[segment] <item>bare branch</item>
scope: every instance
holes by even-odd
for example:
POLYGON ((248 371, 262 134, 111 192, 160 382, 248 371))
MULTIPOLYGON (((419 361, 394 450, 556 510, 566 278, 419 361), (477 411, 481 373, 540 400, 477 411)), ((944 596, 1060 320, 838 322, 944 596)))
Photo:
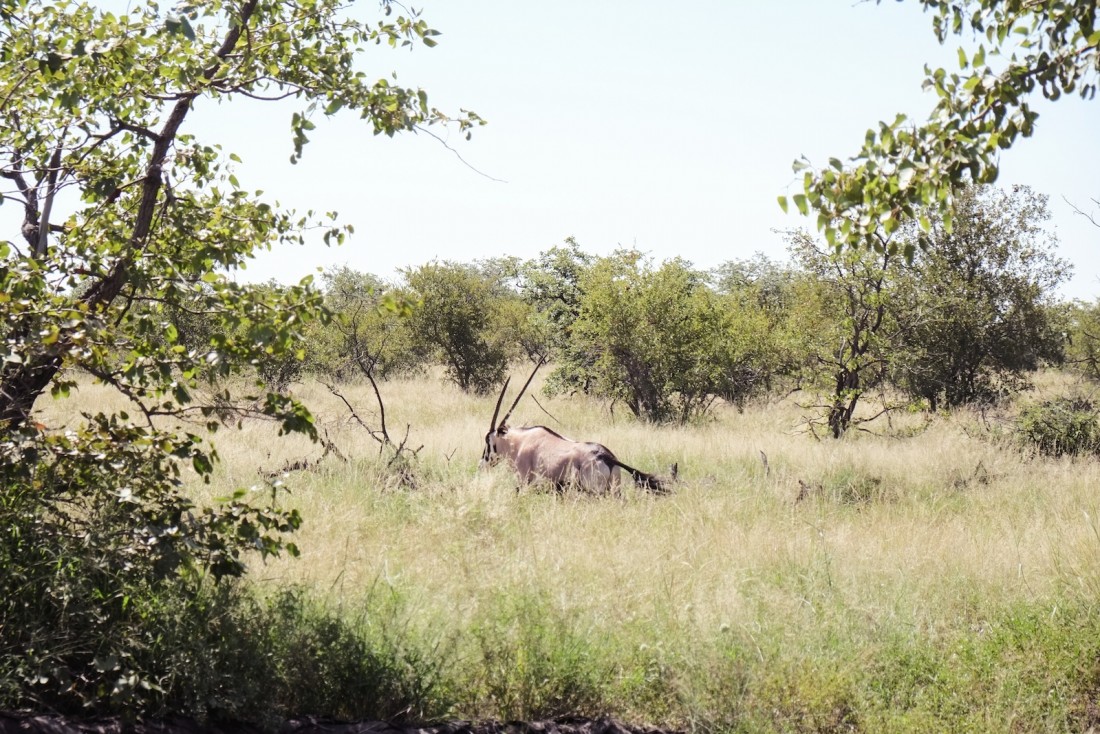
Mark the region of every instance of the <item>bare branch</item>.
POLYGON ((326 387, 329 389, 330 393, 339 398, 345 405, 348 409, 353 419, 377 441, 384 443, 383 439, 379 438, 376 431, 368 426, 359 416, 346 397, 342 393, 338 391, 335 385, 325 383, 326 387))
POLYGON ((561 421, 547 411, 539 402, 536 397, 532 394, 530 397, 542 411, 559 425, 564 425, 561 421))
POLYGON ((270 470, 258 469, 258 473, 268 482, 281 476, 285 476, 292 472, 316 469, 331 453, 345 463, 347 459, 333 442, 329 438, 326 430, 324 435, 318 438, 324 449, 321 456, 315 460, 311 461, 307 458, 299 459, 292 462, 288 459, 284 462, 284 466, 277 470, 270 470))
MULTIPOLYGON (((1084 217, 1096 227, 1100 228, 1100 219, 1097 218, 1097 215, 1091 214, 1082 210, 1071 202, 1063 195, 1063 200, 1073 209, 1075 213, 1084 217)), ((1100 199, 1093 198, 1092 201, 1100 209, 1100 199)))
POLYGON ((423 126, 417 125, 415 130, 425 133, 436 140, 459 159, 460 162, 474 172, 494 182, 503 183, 508 183, 508 181, 494 177, 481 171, 465 160, 460 153, 442 138, 430 130, 423 126))
POLYGON ((160 135, 142 126, 136 125, 120 120, 114 120, 111 133, 107 134, 104 138, 109 137, 118 131, 122 130, 132 132, 140 135, 150 140, 155 143, 160 140, 160 135))
POLYGON ((386 428, 384 404, 378 386, 373 376, 373 372, 366 374, 371 385, 375 395, 379 406, 381 429, 381 434, 386 444, 393 444, 386 428))
POLYGON ((57 189, 57 180, 61 166, 61 157, 65 133, 64 130, 51 157, 48 177, 46 198, 42 211, 38 228, 38 240, 35 246, 34 255, 37 260, 42 261, 45 257, 48 245, 48 238, 50 230, 49 219, 57 189))

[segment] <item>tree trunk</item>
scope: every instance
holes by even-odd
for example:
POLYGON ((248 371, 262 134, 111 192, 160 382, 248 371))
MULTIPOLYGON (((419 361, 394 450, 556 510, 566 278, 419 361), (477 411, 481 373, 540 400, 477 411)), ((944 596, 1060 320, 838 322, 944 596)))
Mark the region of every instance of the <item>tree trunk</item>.
POLYGON ((840 439, 849 427, 861 392, 859 388, 859 371, 850 371, 846 368, 842 368, 837 374, 836 385, 833 401, 829 408, 827 419, 833 438, 840 439))

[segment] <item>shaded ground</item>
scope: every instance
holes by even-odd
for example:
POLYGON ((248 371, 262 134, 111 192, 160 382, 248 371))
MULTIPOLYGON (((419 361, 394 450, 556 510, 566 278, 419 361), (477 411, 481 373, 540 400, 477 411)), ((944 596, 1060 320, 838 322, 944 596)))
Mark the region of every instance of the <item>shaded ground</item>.
MULTIPOLYGON (((462 721, 421 725, 398 725, 385 722, 335 722, 309 718, 290 720, 279 729, 279 734, 680 734, 648 727, 628 725, 611 718, 592 719, 565 717, 549 721, 533 722, 462 721)), ((141 722, 125 722, 119 719, 79 719, 50 715, 0 713, 0 734, 262 734, 263 730, 252 725, 216 723, 201 724, 187 719, 141 722)))

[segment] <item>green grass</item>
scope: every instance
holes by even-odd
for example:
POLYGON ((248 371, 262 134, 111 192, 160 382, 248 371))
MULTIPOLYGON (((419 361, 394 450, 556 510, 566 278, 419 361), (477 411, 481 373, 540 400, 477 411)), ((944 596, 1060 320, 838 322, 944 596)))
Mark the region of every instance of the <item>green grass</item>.
MULTIPOLYGON (((596 498, 521 488, 505 466, 480 474, 475 467, 496 396, 470 398, 433 377, 383 384, 390 433, 422 448, 413 464, 415 490, 387 471, 376 444, 325 389, 309 383, 298 388, 348 462, 329 457, 314 470, 288 474, 289 499, 307 519, 297 539, 303 556, 253 565, 250 585, 280 624, 268 622, 274 659, 287 669, 281 711, 324 713, 341 701, 340 715, 427 718, 537 718, 567 714, 613 714, 627 720, 707 732, 834 731, 1082 731, 1100 723, 1100 467, 1094 459, 1040 458, 1016 448, 1010 413, 941 415, 922 431, 923 417, 905 415, 874 427, 885 435, 854 433, 842 441, 817 441, 796 429, 806 412, 793 400, 720 412, 698 425, 670 428, 641 425, 582 398, 539 399, 560 425, 526 399, 512 422, 547 423, 567 435, 603 442, 633 466, 661 473, 678 461, 682 478, 671 495, 658 498, 628 487, 619 498, 596 498), (324 620, 329 637, 317 644, 316 620, 324 620), (318 670, 302 664, 312 657, 332 661, 318 670), (285 614, 287 587, 299 611, 285 614), (328 694, 295 697, 295 688, 328 694), (295 683, 294 665, 310 673, 295 683)), ((257 473, 322 450, 298 439, 276 441, 274 426, 252 423, 215 437, 224 460, 214 485, 194 487, 203 500, 261 482, 257 473)), ((348 385, 343 392, 367 422, 377 421, 369 388, 348 385)))

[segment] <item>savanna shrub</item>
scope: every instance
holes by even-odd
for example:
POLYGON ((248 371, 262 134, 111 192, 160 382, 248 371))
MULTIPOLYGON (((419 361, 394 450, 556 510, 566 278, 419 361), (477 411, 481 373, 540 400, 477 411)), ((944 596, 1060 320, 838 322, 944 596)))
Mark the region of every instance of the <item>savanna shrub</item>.
POLYGON ((1085 398, 1058 397, 1029 406, 1022 410, 1018 420, 1017 429, 1022 442, 1047 456, 1080 455, 1100 452, 1100 417, 1094 402, 1085 398))
POLYGON ((85 415, 85 425, 54 435, 30 430, 8 435, 0 447, 0 708, 46 709, 65 712, 155 712, 163 698, 165 674, 149 663, 147 652, 163 635, 152 622, 161 612, 181 607, 163 600, 182 597, 204 579, 233 578, 243 573, 245 555, 258 552, 264 556, 297 551, 284 537, 300 525, 298 511, 269 506, 247 504, 243 492, 213 507, 199 508, 183 492, 179 461, 188 459, 199 469, 207 469, 210 459, 196 435, 173 436, 127 423, 124 416, 85 415))

